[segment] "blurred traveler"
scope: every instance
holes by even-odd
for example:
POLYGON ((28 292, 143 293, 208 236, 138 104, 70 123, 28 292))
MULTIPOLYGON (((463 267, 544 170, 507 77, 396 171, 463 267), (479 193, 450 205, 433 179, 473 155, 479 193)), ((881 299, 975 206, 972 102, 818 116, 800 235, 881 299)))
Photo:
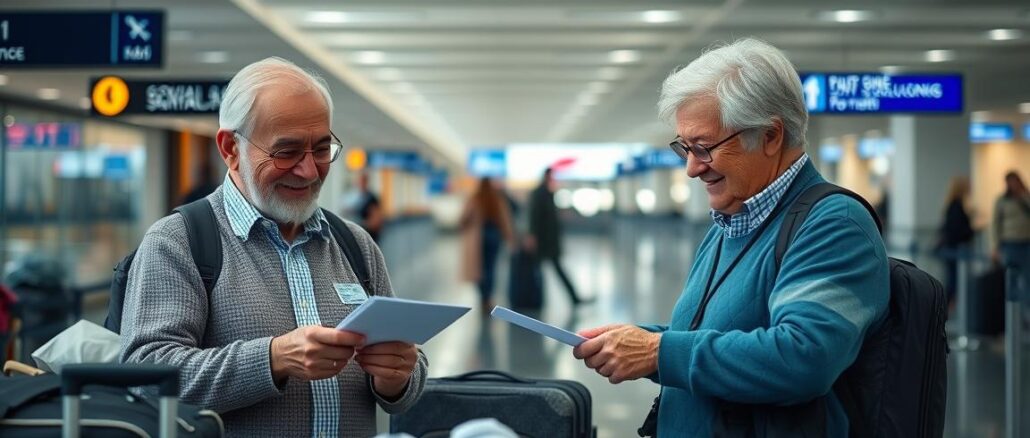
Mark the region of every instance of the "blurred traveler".
MULTIPOLYGON (((282 58, 267 58, 242 68, 228 84, 220 111, 217 144, 229 169, 222 185, 208 198, 219 227, 225 261, 216 284, 209 296, 192 259, 183 217, 174 214, 157 221, 146 234, 132 264, 124 302, 121 361, 166 364, 181 368, 181 399, 222 413, 228 436, 251 437, 374 436, 376 403, 388 413, 402 412, 415 403, 423 390, 428 365, 425 357, 414 345, 396 342, 364 346, 362 335, 333 328, 367 296, 330 229, 328 215, 316 205, 319 191, 342 146, 330 129, 334 105, 324 82, 282 58)), ((371 276, 367 294, 394 295, 381 251, 366 232, 349 221, 345 225, 355 236, 368 262, 364 266, 371 276)))
POLYGON ((562 254, 562 228, 557 207, 554 201, 554 193, 556 189, 556 182, 553 177, 553 170, 549 168, 544 172, 542 181, 538 187, 533 190, 530 196, 529 217, 529 234, 526 239, 527 246, 534 251, 541 262, 550 262, 554 268, 563 284, 573 304, 577 305, 589 301, 582 298, 577 294, 575 288, 568 277, 560 262, 560 258, 562 254))
POLYGON ((1006 191, 996 202, 994 211, 993 230, 995 246, 994 253, 994 259, 1004 264, 1008 270, 1015 271, 1015 283, 1016 291, 1021 291, 1024 304, 1030 305, 1030 192, 1022 179, 1016 171, 1010 171, 1005 175, 1006 191))
POLYGON ((701 243, 669 325, 609 325, 580 331, 588 340, 574 349, 575 356, 613 383, 646 377, 661 385, 656 424, 658 436, 711 436, 741 417, 752 431, 764 431, 772 424, 817 422, 826 428, 825 436, 848 436, 848 420, 838 399, 832 395, 801 415, 779 407, 801 404, 831 393, 831 386, 857 357, 867 331, 884 319, 888 298, 888 261, 875 221, 863 205, 848 196, 831 196, 814 206, 777 268, 773 254, 778 230, 786 215, 785 208, 809 187, 824 181, 805 152, 808 117, 797 72, 781 51, 765 43, 746 39, 708 52, 665 80, 658 105, 662 118, 673 123, 678 136, 670 145, 685 161, 688 175, 705 183, 714 224, 701 243))
POLYGON ((974 237, 974 233, 966 205, 970 190, 969 180, 963 176, 959 176, 952 179, 946 201, 945 215, 940 231, 937 252, 943 259, 946 269, 945 287, 950 306, 954 299, 958 283, 957 275, 959 259, 967 253, 974 237))
POLYGON ((463 276, 466 281, 475 282, 479 290, 481 307, 488 313, 493 306, 493 298, 497 260, 503 240, 511 246, 515 240, 507 198, 494 185, 489 178, 481 178, 476 191, 465 204, 459 225, 463 232, 463 249, 464 255, 463 276))
POLYGON ((380 238, 385 221, 385 216, 378 196, 369 189, 369 176, 365 172, 359 175, 358 185, 360 192, 360 196, 357 213, 361 221, 361 225, 369 234, 376 243, 380 242, 380 238))

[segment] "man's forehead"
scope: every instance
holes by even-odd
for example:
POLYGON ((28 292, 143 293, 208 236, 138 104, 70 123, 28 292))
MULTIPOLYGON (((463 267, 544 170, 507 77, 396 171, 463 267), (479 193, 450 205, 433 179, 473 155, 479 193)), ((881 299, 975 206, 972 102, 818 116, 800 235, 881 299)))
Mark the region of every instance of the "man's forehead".
POLYGON ((716 105, 710 101, 700 100, 685 102, 685 103, 679 107, 676 113, 676 125, 677 133, 686 140, 703 139, 716 135, 722 130, 720 114, 716 105))

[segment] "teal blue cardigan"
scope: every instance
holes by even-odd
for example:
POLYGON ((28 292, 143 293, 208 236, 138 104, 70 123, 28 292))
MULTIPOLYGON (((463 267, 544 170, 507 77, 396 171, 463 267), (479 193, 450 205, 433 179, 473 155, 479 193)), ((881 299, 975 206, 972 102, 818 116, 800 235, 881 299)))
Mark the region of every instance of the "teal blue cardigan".
MULTIPOLYGON (((704 292, 722 230, 713 225, 700 245, 694 263, 668 325, 641 326, 648 330, 662 333, 658 356, 658 372, 649 377, 663 387, 659 416, 659 436, 710 436, 718 401, 765 404, 796 404, 829 393, 833 382, 855 359, 867 332, 885 318, 889 289, 888 261, 875 223, 862 205, 846 196, 831 196, 816 205, 786 253, 779 274, 774 265, 775 238, 785 213, 781 208, 768 227, 714 294, 698 331, 688 329, 704 292)), ((831 395, 827 408, 829 437, 847 437, 847 418, 837 399, 831 395)), ((807 187, 825 181, 808 161, 781 202, 789 203, 807 187)), ((720 276, 753 234, 735 238, 725 238, 717 272, 720 276)))

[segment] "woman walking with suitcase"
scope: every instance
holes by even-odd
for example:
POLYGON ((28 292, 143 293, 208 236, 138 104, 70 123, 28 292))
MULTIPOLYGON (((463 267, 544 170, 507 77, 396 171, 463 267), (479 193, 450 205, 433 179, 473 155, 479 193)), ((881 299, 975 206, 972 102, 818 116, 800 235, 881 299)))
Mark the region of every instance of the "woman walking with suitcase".
POLYGON ((463 234, 463 250, 464 254, 463 277, 466 281, 475 282, 479 290, 480 303, 485 315, 493 308, 493 295, 495 283, 497 259, 503 242, 513 243, 513 233, 507 200, 493 184, 490 179, 485 177, 480 180, 476 191, 465 205, 460 223, 463 234))

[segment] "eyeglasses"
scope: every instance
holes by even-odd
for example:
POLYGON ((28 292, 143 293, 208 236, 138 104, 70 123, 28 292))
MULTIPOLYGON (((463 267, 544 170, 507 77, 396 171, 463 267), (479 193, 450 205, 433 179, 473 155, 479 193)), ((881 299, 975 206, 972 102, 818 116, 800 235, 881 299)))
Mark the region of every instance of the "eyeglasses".
POLYGON ((249 139, 241 134, 237 129, 232 132, 242 138, 266 154, 272 160, 273 164, 277 169, 284 170, 289 170, 296 166, 310 152, 316 164, 328 164, 336 160, 339 156, 343 148, 341 141, 330 131, 331 139, 330 143, 316 146, 310 149, 296 148, 285 148, 271 152, 259 146, 249 139))
POLYGON ((709 163, 713 161, 711 151, 732 139, 748 129, 738 131, 713 145, 708 147, 697 144, 692 145, 686 143, 679 135, 669 144, 670 148, 680 157, 685 161, 689 161, 689 155, 692 153, 699 160, 704 163, 709 163))

